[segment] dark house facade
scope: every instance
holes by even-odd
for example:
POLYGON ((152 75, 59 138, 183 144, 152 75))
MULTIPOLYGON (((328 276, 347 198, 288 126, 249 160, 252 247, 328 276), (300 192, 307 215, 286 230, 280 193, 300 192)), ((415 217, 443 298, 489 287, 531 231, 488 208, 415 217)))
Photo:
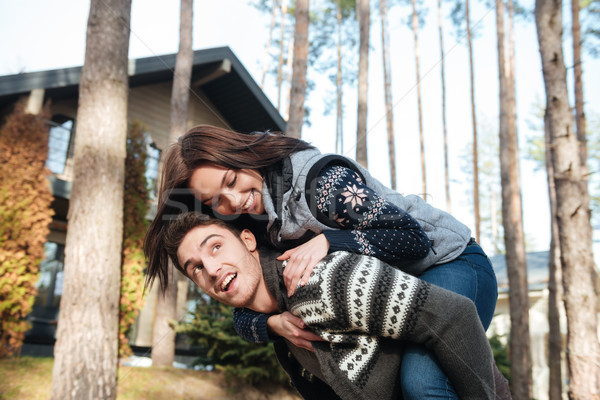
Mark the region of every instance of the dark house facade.
MULTIPOLYGON (((64 250, 68 226, 67 215, 73 171, 72 165, 74 141, 76 137, 78 93, 81 67, 69 68, 5 76, 0 76, 0 115, 2 119, 11 112, 15 103, 24 97, 36 97, 45 102, 50 100, 52 114, 48 138, 49 149, 47 165, 52 174, 49 178, 55 199, 52 205, 55 212, 49 237, 45 247, 45 259, 41 265, 41 272, 38 284, 39 293, 32 313, 29 317, 34 327, 28 332, 27 341, 53 343, 62 289, 64 250)), ((194 51, 188 122, 189 127, 199 124, 210 124, 246 133, 259 130, 285 131, 286 124, 284 120, 228 46, 194 51)), ((167 146, 170 116, 170 101, 176 54, 129 60, 129 78, 128 121, 141 123, 146 130, 150 159, 147 165, 146 175, 149 181, 156 180, 161 163, 161 155, 167 146)), ((146 305, 141 313, 131 338, 132 345, 150 346, 156 294, 151 291, 146 298, 146 305)), ((185 312, 186 298, 185 293, 179 301, 181 312, 185 312)))

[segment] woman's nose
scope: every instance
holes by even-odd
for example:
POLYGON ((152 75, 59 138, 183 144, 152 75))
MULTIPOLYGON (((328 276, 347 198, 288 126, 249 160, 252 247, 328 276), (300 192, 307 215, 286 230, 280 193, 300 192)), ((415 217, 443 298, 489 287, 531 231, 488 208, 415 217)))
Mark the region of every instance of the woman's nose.
POLYGON ((221 198, 219 202, 219 210, 218 210, 221 214, 228 215, 234 214, 238 212, 238 200, 236 194, 232 192, 224 192, 221 194, 221 198))

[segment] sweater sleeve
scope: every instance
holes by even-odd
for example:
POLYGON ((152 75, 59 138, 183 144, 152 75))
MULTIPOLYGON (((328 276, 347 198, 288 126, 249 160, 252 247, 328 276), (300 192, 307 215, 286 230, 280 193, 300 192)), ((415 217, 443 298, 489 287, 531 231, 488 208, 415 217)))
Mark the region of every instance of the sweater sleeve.
POLYGON ((392 265, 396 265, 401 261, 416 260, 426 257, 430 249, 430 241, 418 222, 405 211, 394 204, 387 201, 365 184, 355 171, 342 166, 331 165, 324 168, 319 175, 315 193, 316 199, 315 217, 338 229, 323 231, 330 244, 329 253, 342 250, 376 257, 392 265))
POLYGON ((271 314, 262 314, 246 308, 234 308, 233 319, 234 328, 240 337, 249 342, 258 343, 271 342, 273 341, 268 334, 267 325, 267 321, 271 314))

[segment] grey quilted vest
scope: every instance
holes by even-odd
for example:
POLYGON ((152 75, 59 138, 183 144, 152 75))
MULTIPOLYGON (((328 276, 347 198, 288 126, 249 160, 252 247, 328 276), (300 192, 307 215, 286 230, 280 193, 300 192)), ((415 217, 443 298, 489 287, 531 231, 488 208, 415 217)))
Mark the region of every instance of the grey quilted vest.
POLYGON ((351 159, 338 155, 324 155, 314 148, 293 154, 290 158, 283 161, 281 167, 269 172, 265 178, 263 186, 263 199, 266 212, 269 218, 268 229, 274 245, 286 242, 297 244, 325 230, 337 228, 333 222, 334 218, 320 220, 316 219, 315 187, 318 174, 327 165, 340 165, 350 168, 358 173, 369 187, 385 199, 407 212, 418 221, 430 239, 431 249, 428 255, 421 260, 399 261, 396 266, 411 274, 418 275, 433 265, 451 261, 462 253, 470 240, 471 230, 449 214, 426 203, 421 197, 414 195, 404 196, 386 186, 370 175, 367 170, 351 159))

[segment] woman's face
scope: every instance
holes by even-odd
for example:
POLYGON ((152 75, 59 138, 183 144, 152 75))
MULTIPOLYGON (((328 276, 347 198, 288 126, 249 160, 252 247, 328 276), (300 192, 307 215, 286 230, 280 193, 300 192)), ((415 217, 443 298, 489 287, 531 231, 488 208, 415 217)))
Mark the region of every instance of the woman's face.
POLYGON ((251 169, 231 169, 211 163, 207 163, 196 168, 190 179, 189 184, 196 198, 215 211, 223 215, 232 215, 245 213, 254 214, 262 214, 264 210, 262 195, 263 178, 258 171, 251 169))

